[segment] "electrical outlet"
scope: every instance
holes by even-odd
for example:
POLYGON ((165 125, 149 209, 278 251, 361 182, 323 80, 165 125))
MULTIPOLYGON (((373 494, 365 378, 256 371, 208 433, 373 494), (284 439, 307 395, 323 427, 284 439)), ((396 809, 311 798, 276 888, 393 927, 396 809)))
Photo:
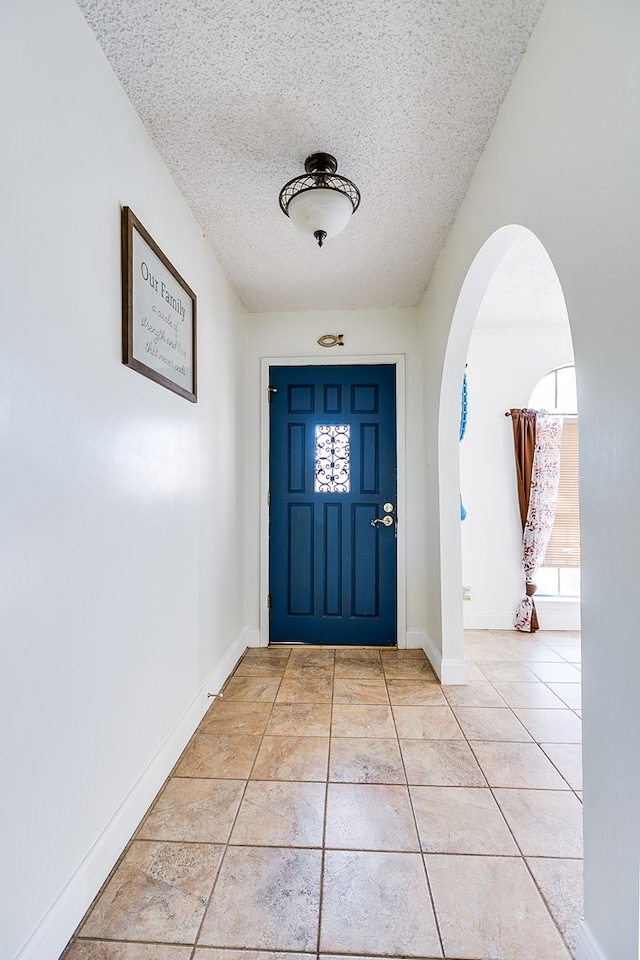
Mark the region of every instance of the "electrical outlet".
POLYGON ((467 601, 471 600, 471 587, 469 586, 463 586, 463 601, 467 601))

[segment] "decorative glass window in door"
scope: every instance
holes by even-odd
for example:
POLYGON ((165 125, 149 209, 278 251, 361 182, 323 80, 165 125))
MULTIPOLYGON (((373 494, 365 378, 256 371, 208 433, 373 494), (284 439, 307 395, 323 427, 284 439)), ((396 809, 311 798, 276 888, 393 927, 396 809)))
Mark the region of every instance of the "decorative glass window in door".
POLYGON ((350 493, 350 425, 315 425, 315 472, 314 491, 325 493, 350 493))

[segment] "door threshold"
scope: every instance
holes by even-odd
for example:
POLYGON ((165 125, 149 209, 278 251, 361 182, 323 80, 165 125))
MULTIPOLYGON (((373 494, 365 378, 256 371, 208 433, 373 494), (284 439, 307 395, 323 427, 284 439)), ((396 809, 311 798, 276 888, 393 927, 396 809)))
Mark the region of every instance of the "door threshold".
POLYGON ((316 648, 326 650, 330 650, 365 649, 370 650, 399 649, 397 644, 326 644, 305 642, 279 641, 270 641, 267 647, 294 647, 298 648, 302 647, 310 649, 316 648))

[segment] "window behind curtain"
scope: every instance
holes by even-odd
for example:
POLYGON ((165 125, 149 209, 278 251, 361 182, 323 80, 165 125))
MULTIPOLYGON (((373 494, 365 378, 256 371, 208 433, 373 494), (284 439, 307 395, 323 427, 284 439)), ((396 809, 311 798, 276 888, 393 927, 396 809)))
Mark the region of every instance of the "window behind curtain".
POLYGON ((554 370, 540 381, 532 393, 529 406, 535 409, 542 409, 563 414, 560 477, 557 506, 554 524, 543 564, 536 577, 538 588, 537 595, 566 596, 580 596, 580 549, 578 483, 578 426, 575 369, 572 365, 554 370))

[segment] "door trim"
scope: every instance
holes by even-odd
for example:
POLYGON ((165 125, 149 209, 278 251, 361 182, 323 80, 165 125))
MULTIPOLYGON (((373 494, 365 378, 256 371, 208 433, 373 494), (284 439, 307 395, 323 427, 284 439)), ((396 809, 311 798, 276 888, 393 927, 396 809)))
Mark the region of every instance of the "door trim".
POLYGON ((267 390, 269 384, 269 370, 271 366, 352 366, 381 364, 394 365, 396 369, 396 446, 397 468, 397 607, 396 634, 398 647, 407 647, 406 606, 406 408, 405 373, 406 359, 404 354, 393 355, 322 357, 261 357, 260 395, 261 399, 260 452, 260 647, 267 647, 269 642, 269 616, 266 603, 269 586, 269 510, 267 502, 267 492, 269 488, 269 414, 267 390))

